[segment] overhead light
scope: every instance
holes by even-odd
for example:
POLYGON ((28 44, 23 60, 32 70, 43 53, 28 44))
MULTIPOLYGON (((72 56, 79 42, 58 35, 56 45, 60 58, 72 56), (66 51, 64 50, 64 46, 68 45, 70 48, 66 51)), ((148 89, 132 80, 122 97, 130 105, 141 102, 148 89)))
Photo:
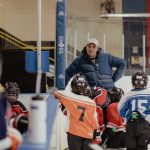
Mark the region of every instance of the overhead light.
POLYGON ((104 17, 110 18, 108 17, 113 18, 117 18, 122 17, 123 18, 136 17, 150 17, 150 13, 126 13, 122 14, 99 14, 98 16, 103 18, 104 17))

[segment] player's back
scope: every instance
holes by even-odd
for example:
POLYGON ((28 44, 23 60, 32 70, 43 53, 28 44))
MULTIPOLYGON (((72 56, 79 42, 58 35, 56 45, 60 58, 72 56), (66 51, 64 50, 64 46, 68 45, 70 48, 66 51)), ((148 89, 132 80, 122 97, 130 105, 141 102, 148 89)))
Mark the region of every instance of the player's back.
POLYGON ((56 91, 54 94, 59 100, 66 108, 69 112, 69 122, 68 129, 67 131, 72 134, 87 138, 92 139, 93 137, 93 130, 98 128, 98 124, 96 112, 96 105, 94 101, 93 101, 89 98, 85 96, 83 96, 72 93, 73 94, 68 96, 68 93, 63 91, 56 91))
POLYGON ((144 118, 148 121, 150 122, 150 117, 149 119, 150 113, 150 90, 148 89, 135 89, 133 90, 124 96, 122 98, 120 102, 119 103, 119 111, 121 115, 122 116, 126 118, 128 121, 131 116, 132 112, 137 112, 144 118))

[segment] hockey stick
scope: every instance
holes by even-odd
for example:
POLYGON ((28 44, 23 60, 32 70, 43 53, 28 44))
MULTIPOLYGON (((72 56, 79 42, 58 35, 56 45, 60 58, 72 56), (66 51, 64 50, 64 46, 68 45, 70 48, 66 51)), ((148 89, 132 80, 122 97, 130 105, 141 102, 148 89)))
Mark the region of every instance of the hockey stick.
POLYGON ((108 139, 107 137, 101 146, 103 148, 107 148, 106 141, 107 143, 108 139))
POLYGON ((100 146, 99 145, 90 143, 89 146, 91 148, 94 150, 102 150, 104 149, 100 146))

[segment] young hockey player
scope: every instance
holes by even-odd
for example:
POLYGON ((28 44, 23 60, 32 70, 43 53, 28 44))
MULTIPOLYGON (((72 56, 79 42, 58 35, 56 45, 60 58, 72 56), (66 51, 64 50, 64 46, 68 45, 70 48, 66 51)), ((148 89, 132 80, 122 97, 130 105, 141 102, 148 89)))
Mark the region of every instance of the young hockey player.
POLYGON ((124 147, 124 143, 125 131, 124 121, 122 117, 119 115, 118 110, 118 102, 119 102, 121 98, 124 93, 122 89, 115 87, 114 87, 108 91, 108 97, 110 98, 111 102, 108 106, 106 115, 107 119, 106 129, 104 131, 102 135, 102 139, 105 146, 105 147, 110 148, 120 149, 120 148, 124 147))
POLYGON ((120 115, 125 118, 127 123, 126 134, 125 146, 127 147, 127 150, 147 150, 147 146, 150 140, 150 90, 146 88, 148 82, 148 78, 146 74, 142 71, 138 71, 134 73, 132 77, 132 81, 133 89, 123 97, 122 98, 120 102, 118 107, 120 115))
MULTIPOLYGON (((84 76, 78 74, 73 77, 73 78, 69 83, 66 88, 65 90, 60 90, 55 92, 54 94, 57 99, 62 103, 69 113, 70 114, 66 116, 69 116, 69 126, 67 132, 67 138, 68 142, 69 150, 91 150, 90 146, 89 148, 89 143, 92 143, 94 130, 99 129, 98 120, 97 121, 96 103, 90 98, 88 97, 92 97, 92 90, 91 89, 86 80, 84 76)), ((93 92, 95 94, 94 95, 98 96, 99 95, 95 93, 97 92, 93 92)), ((98 94, 101 94, 100 90, 98 94)))
POLYGON ((21 102, 17 100, 20 93, 20 89, 17 83, 15 82, 7 82, 5 85, 6 92, 8 100, 11 106, 12 114, 12 115, 9 120, 10 127, 11 126, 12 126, 16 128, 23 134, 27 130, 28 126, 28 111, 25 107, 21 102))
POLYGON ((10 149, 11 150, 16 150, 20 143, 21 143, 22 139, 22 137, 20 133, 15 129, 7 126, 7 120, 6 122, 7 115, 6 117, 7 107, 7 98, 5 94, 4 93, 4 89, 1 85, 0 83, 0 150, 10 149))

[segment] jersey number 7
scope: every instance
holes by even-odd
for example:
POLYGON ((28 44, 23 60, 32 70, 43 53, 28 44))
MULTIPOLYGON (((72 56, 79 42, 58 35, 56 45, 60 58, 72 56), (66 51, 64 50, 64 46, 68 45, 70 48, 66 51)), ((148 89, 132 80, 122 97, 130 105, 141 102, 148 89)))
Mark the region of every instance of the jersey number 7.
POLYGON ((78 120, 83 122, 84 121, 84 117, 85 111, 86 110, 85 107, 79 106, 76 107, 78 108, 76 109, 81 110, 81 114, 79 118, 80 119, 78 120))

